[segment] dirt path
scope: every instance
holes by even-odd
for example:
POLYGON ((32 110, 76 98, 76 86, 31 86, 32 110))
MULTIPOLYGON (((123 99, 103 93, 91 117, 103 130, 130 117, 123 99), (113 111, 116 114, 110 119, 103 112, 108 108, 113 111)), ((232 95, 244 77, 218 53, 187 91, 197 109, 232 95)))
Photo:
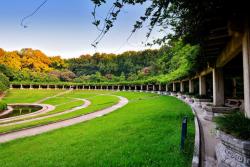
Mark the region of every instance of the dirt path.
POLYGON ((70 119, 50 124, 32 128, 22 130, 5 134, 0 135, 0 143, 2 143, 7 142, 12 140, 29 136, 32 136, 50 131, 61 128, 69 126, 89 120, 105 115, 118 109, 124 106, 128 103, 128 99, 120 96, 116 96, 121 100, 118 103, 110 107, 88 114, 70 119))

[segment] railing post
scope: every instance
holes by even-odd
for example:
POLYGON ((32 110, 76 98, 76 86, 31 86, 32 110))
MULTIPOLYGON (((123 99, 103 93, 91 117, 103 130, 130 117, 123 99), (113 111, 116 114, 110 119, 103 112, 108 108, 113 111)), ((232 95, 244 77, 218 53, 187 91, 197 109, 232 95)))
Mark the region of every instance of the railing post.
POLYGON ((183 150, 184 150, 185 142, 185 140, 187 136, 187 116, 185 116, 182 121, 181 137, 181 142, 180 149, 183 150))

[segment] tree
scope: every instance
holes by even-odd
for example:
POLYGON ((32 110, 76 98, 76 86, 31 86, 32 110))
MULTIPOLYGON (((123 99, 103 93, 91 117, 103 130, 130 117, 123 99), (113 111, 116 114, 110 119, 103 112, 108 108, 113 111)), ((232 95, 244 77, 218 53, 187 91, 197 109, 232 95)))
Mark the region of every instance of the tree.
POLYGON ((0 73, 0 93, 1 93, 9 88, 9 81, 8 77, 7 77, 2 73, 0 73))

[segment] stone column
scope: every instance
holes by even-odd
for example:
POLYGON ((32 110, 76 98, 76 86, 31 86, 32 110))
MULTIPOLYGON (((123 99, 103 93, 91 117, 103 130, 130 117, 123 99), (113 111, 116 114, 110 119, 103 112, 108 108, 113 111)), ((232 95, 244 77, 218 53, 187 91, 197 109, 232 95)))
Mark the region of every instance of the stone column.
POLYGON ((206 95, 206 80, 205 76, 199 76, 199 95, 206 95))
POLYGON ((245 31, 243 38, 243 67, 244 85, 244 105, 245 113, 246 117, 250 118, 250 33, 249 26, 250 28, 249 24, 245 31))
POLYGON ((94 89, 97 90, 97 86, 95 84, 94 89))
POLYGON ((182 80, 180 83, 180 92, 184 92, 184 82, 182 80))
POLYGON ((141 92, 143 89, 143 85, 140 86, 141 92))
POLYGON ((161 83, 159 86, 159 91, 163 90, 162 89, 161 83))
POLYGON ((168 84, 166 84, 166 92, 170 91, 168 89, 168 84))
POLYGON ((90 84, 88 87, 88 90, 92 89, 91 88, 90 84))
POLYGON ((30 83, 30 89, 33 89, 33 87, 30 83))
MULTIPOLYGON (((65 89, 65 87, 66 86, 62 85, 62 89, 65 89)), ((40 85, 39 84, 39 86, 40 86, 40 85)))
POLYGON ((10 85, 10 89, 13 89, 13 85, 11 83, 10 85))
POLYGON ((41 89, 41 85, 38 85, 38 89, 41 89))
POLYGON ((76 85, 76 90, 78 90, 78 85, 76 85))
POLYGON ((173 83, 173 90, 175 93, 176 89, 176 85, 177 84, 173 83))
POLYGON ((129 90, 131 90, 131 86, 129 86, 129 90))
POLYGON ((155 91, 155 85, 153 85, 153 91, 155 91))
POLYGON ((47 85, 47 89, 49 89, 49 85, 47 85))
POLYGON ((23 89, 23 85, 21 83, 20 88, 21 89, 23 89))
POLYGON ((216 68, 214 69, 213 70, 213 103, 215 106, 219 106, 224 105, 224 85, 223 70, 220 68, 216 68))
POLYGON ((149 85, 147 85, 146 88, 147 91, 149 91, 149 85))
POLYGON ((112 84, 112 90, 114 90, 114 86, 112 84))
POLYGON ((56 88, 54 89, 57 89, 57 85, 53 86, 56 88))
POLYGON ((232 79, 233 85, 233 92, 232 93, 233 97, 236 97, 237 95, 237 90, 236 86, 237 86, 236 78, 234 78, 232 79))
POLYGON ((137 85, 135 85, 135 90, 137 90, 137 85))
POLYGON ((85 89, 83 84, 82 86, 82 90, 84 90, 85 89))
POLYGON ((193 80, 190 79, 189 82, 189 93, 194 93, 194 84, 193 80))

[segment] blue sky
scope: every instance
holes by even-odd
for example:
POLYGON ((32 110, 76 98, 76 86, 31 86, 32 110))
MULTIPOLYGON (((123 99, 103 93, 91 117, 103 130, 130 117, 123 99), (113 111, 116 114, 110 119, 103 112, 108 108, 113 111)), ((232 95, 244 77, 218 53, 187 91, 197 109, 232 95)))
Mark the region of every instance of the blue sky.
MULTIPOLYGON (((0 48, 10 51, 11 50, 18 50, 22 48, 30 48, 39 49, 48 55, 51 56, 59 55, 65 58, 72 57, 76 57, 87 53, 92 54, 95 52, 120 53, 127 50, 141 50, 145 48, 141 42, 145 41, 146 27, 134 34, 132 38, 127 43, 126 40, 132 29, 134 23, 144 12, 146 5, 128 6, 124 8, 118 20, 112 30, 103 38, 96 51, 91 45, 92 41, 96 38, 99 32, 93 24, 92 26, 93 19, 91 13, 93 10, 93 3, 89 0, 49 0, 46 5, 41 8, 37 14, 25 21, 29 28, 24 28, 20 26, 20 22, 23 17, 31 13, 44 0, 0 0, 0 18, 1 22, 0 25, 1 29, 0 34, 0 48)), ((107 4, 98 9, 97 13, 99 17, 104 17, 111 4, 107 4)), ((155 38, 162 35, 156 31, 151 36, 155 38)), ((112 2, 111 0, 107 2, 112 2)))

